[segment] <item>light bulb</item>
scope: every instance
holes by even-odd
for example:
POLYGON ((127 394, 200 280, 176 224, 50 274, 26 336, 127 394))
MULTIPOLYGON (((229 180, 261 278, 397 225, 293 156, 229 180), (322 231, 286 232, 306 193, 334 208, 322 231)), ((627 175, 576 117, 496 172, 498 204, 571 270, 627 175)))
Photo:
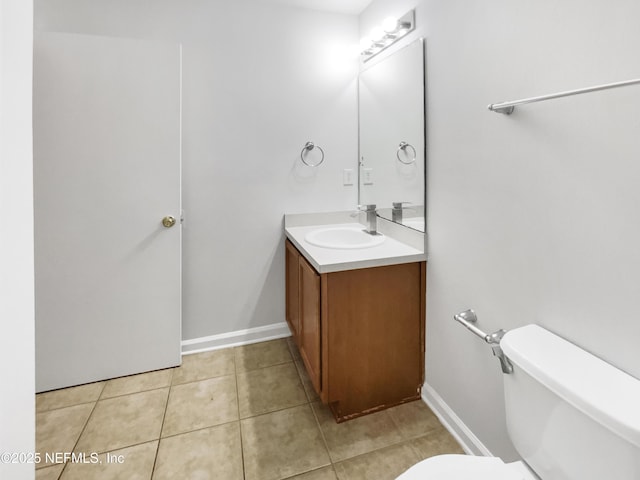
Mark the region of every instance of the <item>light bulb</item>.
POLYGON ((398 24, 398 20, 394 17, 388 17, 383 21, 382 26, 382 28, 385 32, 390 33, 394 33, 397 28, 398 24))

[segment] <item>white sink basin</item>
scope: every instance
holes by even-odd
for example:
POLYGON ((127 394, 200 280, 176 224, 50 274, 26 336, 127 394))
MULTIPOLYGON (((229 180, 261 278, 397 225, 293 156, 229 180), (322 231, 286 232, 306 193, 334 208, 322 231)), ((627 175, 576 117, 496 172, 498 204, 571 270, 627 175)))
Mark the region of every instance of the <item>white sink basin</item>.
POLYGON ((383 243, 386 237, 381 234, 372 235, 364 232, 363 227, 346 227, 335 227, 321 228, 310 232, 305 236, 305 240, 309 243, 318 247, 338 249, 358 249, 374 247, 383 243))

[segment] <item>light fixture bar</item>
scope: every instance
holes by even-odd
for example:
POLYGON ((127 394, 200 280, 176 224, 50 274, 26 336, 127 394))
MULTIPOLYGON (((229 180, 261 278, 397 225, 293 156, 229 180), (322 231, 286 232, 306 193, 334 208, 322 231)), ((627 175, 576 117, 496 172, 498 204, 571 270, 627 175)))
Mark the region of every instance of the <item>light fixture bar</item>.
POLYGON ((366 37, 361 40, 361 56, 364 62, 369 60, 415 29, 415 11, 411 10, 398 19, 390 18, 385 19, 382 26, 377 26, 372 30, 371 37, 366 37))

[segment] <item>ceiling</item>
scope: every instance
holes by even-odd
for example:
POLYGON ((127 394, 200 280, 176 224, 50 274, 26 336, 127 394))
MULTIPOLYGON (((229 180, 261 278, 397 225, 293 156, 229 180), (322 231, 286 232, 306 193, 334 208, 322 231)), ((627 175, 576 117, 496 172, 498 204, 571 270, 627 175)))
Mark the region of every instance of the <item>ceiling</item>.
POLYGON ((361 13, 373 0, 258 0, 264 2, 268 2, 284 4, 297 7, 329 12, 348 14, 352 14, 356 15, 361 13))

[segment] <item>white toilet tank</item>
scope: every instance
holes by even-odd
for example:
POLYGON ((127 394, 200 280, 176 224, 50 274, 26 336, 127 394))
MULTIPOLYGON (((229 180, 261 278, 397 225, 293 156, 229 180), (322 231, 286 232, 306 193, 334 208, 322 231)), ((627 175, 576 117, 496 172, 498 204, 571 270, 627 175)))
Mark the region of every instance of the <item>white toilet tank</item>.
POLYGON ((640 480, 640 381, 537 325, 528 325, 508 332, 499 343, 514 367, 514 373, 503 375, 504 383, 507 425, 510 437, 521 456, 542 480, 640 480))

